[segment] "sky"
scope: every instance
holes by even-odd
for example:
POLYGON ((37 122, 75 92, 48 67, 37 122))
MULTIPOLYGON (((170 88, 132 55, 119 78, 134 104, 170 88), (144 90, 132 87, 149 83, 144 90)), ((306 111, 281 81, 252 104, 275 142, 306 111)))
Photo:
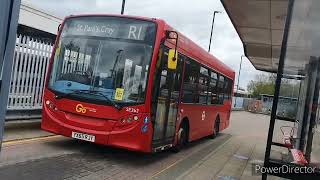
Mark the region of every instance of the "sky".
MULTIPOLYGON (((208 49, 213 12, 214 10, 221 11, 222 13, 216 15, 213 33, 213 37, 211 47, 211 53, 223 62, 235 70, 236 74, 235 84, 237 84, 238 73, 239 69, 241 55, 243 55, 243 47, 241 41, 220 1, 220 0, 142 0, 126 0, 125 13, 127 15, 135 15, 149 17, 159 18, 163 19, 174 28, 185 35, 206 50, 208 49)), ((122 0, 22 0, 48 13, 63 18, 64 16, 88 13, 120 14, 122 2, 122 0)), ((246 88, 248 82, 255 77, 255 75, 263 73, 260 71, 256 71, 247 58, 243 58, 239 87, 246 88)))

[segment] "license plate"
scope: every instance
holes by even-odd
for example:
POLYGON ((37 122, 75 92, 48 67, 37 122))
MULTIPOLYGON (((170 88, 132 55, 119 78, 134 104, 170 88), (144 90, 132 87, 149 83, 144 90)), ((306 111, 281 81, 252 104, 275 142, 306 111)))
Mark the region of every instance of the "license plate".
POLYGON ((72 138, 83 140, 93 142, 95 142, 95 136, 87 134, 76 132, 72 132, 72 138))

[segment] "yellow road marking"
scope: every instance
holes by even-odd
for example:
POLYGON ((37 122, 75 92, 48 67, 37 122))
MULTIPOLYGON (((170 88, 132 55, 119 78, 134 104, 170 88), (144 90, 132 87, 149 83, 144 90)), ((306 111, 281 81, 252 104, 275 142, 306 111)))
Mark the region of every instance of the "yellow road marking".
MULTIPOLYGON (((180 162, 190 157, 197 152, 199 151, 194 151, 196 152, 192 152, 185 157, 180 159, 172 164, 159 171, 152 175, 150 179, 152 179, 166 170, 170 168, 180 162)), ((231 140, 231 138, 229 138, 213 151, 211 152, 210 153, 210 154, 214 152, 216 152, 231 140)), ((204 148, 208 146, 210 145, 208 145, 204 147, 202 148, 204 148)), ((207 156, 204 158, 203 158, 204 160, 207 156)))
POLYGON ((163 169, 151 176, 151 178, 153 178, 160 174, 161 173, 175 165, 181 161, 185 159, 186 158, 183 158, 170 165, 163 169))
POLYGON ((41 141, 53 139, 60 137, 63 137, 59 135, 50 135, 48 136, 41 137, 31 138, 18 140, 14 140, 3 142, 2 145, 7 146, 13 145, 26 143, 28 142, 41 141))

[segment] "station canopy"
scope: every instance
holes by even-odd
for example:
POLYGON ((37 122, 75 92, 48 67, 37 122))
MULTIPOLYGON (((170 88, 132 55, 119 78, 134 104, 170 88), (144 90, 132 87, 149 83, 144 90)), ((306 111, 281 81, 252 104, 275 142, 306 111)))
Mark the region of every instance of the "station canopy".
MULTIPOLYGON (((243 43, 245 54, 257 70, 277 73, 279 60, 284 31, 285 23, 287 15, 288 0, 221 0, 222 3, 240 38, 243 43)), ((288 32, 289 34, 285 58, 284 73, 294 75, 304 75, 311 56, 318 56, 319 52, 316 50, 320 41, 318 36, 319 22, 315 17, 320 17, 319 0, 294 0, 293 14, 290 27, 288 32)))

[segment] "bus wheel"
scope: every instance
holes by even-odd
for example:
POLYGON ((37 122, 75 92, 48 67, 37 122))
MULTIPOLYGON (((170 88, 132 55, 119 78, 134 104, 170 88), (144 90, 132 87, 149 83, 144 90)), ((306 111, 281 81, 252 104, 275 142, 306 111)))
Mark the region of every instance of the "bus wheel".
POLYGON ((187 141, 187 128, 184 122, 180 127, 179 131, 178 132, 178 141, 177 143, 172 149, 173 152, 179 152, 185 145, 186 147, 187 141))
POLYGON ((216 136, 217 138, 217 136, 219 133, 220 120, 219 116, 218 116, 215 121, 213 129, 213 132, 211 136, 210 134, 210 138, 214 139, 216 136))

